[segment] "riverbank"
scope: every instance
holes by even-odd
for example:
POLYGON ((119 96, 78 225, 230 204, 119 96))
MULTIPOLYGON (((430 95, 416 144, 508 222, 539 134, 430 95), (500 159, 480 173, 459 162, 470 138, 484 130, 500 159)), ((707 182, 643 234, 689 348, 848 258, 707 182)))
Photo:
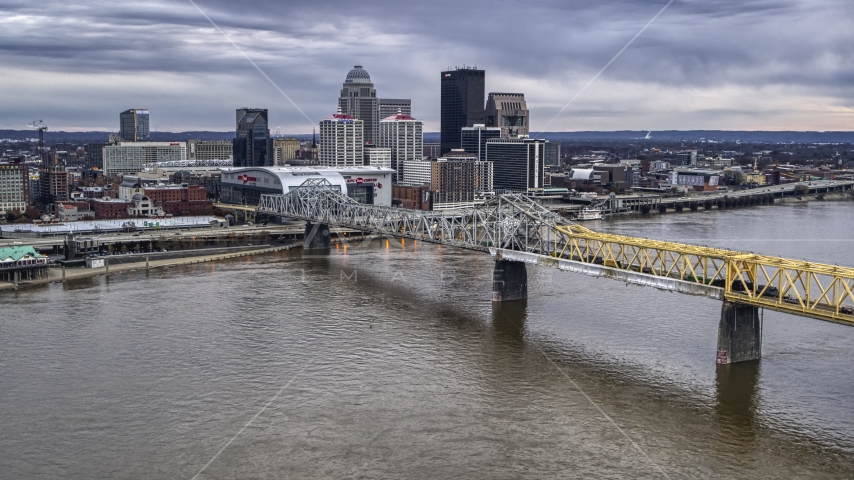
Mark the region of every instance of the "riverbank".
POLYGON ((174 258, 159 259, 150 257, 147 262, 144 258, 139 261, 118 263, 98 268, 66 268, 64 274, 62 268, 53 268, 49 269, 47 278, 22 281, 18 283, 17 287, 11 282, 0 282, 0 291, 5 291, 34 286, 88 278, 104 275, 111 275, 122 272, 196 264, 277 252, 294 248, 301 248, 302 244, 291 244, 283 246, 258 246, 242 248, 227 252, 214 254, 206 253, 202 250, 183 252, 191 255, 174 258))

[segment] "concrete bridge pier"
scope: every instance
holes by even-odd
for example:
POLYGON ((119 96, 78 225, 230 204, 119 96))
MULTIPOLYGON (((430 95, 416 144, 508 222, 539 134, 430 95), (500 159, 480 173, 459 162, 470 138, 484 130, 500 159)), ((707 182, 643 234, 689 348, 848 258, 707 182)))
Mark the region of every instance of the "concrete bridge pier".
POLYGON ((500 302, 522 300, 527 300, 527 273, 526 266, 524 262, 513 261, 496 258, 494 266, 492 302, 500 302))
POLYGON ((758 307, 732 302, 725 300, 722 306, 717 345, 717 353, 716 364, 727 364, 761 359, 761 339, 762 323, 758 307))
POLYGON ((304 249, 331 249, 331 238, 329 224, 306 222, 304 237, 304 249))

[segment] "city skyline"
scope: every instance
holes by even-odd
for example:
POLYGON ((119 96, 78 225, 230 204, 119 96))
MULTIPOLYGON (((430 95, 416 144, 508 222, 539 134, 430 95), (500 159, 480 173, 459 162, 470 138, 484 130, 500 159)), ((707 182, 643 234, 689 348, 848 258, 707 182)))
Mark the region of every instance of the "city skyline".
POLYGON ((594 5, 551 3, 524 6, 516 2, 491 8, 489 22, 477 22, 484 12, 475 6, 453 4, 460 15, 448 19, 443 14, 451 4, 431 3, 429 7, 372 2, 355 13, 334 3, 306 6, 259 2, 243 7, 203 1, 195 2, 305 114, 300 113, 193 5, 155 1, 106 9, 95 3, 5 3, 0 58, 6 68, 0 87, 5 93, 0 111, 0 128, 21 129, 34 119, 42 118, 56 131, 117 131, 115 113, 141 104, 151 109, 151 131, 230 130, 233 109, 247 104, 269 109, 271 130, 305 135, 334 108, 341 79, 354 64, 364 65, 384 98, 412 98, 412 115, 424 121, 426 131, 439 132, 440 96, 438 72, 457 66, 474 65, 488 72, 486 92, 525 92, 531 115, 531 132, 541 131, 579 91, 585 90, 546 131, 709 129, 734 130, 854 130, 854 63, 849 46, 854 35, 846 25, 854 6, 842 1, 673 2, 585 91, 586 84, 667 4, 630 1, 594 5), (520 34, 505 38, 496 34, 507 27, 520 34), (537 29, 518 28, 519 17, 537 29))

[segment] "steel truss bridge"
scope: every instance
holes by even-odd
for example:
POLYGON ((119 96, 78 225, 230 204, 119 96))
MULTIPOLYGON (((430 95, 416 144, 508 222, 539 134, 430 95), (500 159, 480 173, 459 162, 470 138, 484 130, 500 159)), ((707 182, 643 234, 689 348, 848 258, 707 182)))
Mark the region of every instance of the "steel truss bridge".
POLYGON ((498 259, 531 263, 689 294, 705 296, 854 326, 854 268, 801 261, 750 253, 634 237, 599 233, 569 222, 522 195, 498 195, 485 203, 469 209, 438 211, 420 211, 358 203, 324 180, 312 179, 285 195, 262 195, 257 213, 293 218, 388 236, 412 239, 490 253, 498 259))

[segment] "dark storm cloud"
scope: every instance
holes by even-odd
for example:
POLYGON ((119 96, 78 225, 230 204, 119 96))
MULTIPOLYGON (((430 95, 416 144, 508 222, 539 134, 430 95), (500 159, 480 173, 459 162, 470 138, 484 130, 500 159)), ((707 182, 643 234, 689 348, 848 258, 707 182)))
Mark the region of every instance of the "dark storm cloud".
MULTIPOLYGON (((667 2, 631 1, 583 2, 573 1, 421 2, 361 1, 293 2, 197 0, 198 5, 315 120, 331 113, 344 75, 356 62, 366 65, 382 97, 412 97, 416 115, 428 121, 428 130, 438 128, 438 72, 448 66, 475 64, 487 70, 487 90, 510 89, 526 92, 535 122, 550 118, 667 2)), ((15 126, 25 111, 52 109, 60 121, 86 128, 113 124, 116 110, 143 103, 156 111, 166 129, 231 128, 229 110, 241 105, 267 106, 284 127, 306 132, 306 122, 188 1, 151 0, 140 2, 0 2, 0 62, 6 69, 0 88, 14 93, 0 111, 0 125, 15 126), (39 84, 39 95, 32 96, 34 82, 39 84)), ((729 117, 741 122, 732 128, 745 128, 745 112, 762 115, 762 104, 753 100, 766 94, 768 114, 823 126, 814 105, 837 107, 833 121, 845 123, 836 129, 854 129, 850 100, 854 91, 854 33, 849 25, 854 9, 849 1, 719 0, 677 0, 605 73, 552 128, 639 128, 637 122, 675 128, 667 118, 683 118, 693 110, 710 125, 722 128, 729 117), (814 106, 808 115, 799 114, 807 104, 814 106)), ((757 129, 769 123, 758 119, 757 129)))

